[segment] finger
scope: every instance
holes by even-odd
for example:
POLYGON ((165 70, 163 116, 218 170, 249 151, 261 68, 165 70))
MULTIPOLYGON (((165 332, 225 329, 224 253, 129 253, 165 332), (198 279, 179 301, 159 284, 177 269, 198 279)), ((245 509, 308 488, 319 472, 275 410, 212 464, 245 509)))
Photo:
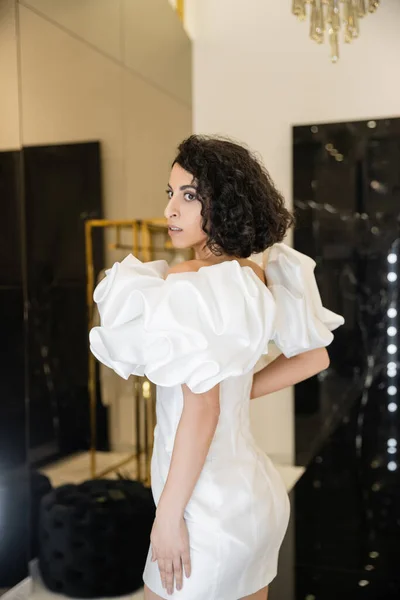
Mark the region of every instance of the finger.
POLYGON ((182 563, 184 568, 186 577, 190 577, 191 571, 191 567, 190 552, 188 551, 184 551, 181 556, 182 563))
POLYGON ((166 577, 165 570, 164 559, 162 558, 158 558, 158 565, 160 573, 161 581, 163 587, 165 588, 166 586, 166 577))
POLYGON ((174 575, 173 564, 172 559, 167 559, 166 558, 165 563, 166 586, 168 594, 172 594, 173 590, 174 582, 174 575))
POLYGON ((182 568, 181 557, 180 556, 173 558, 173 566, 175 581, 176 589, 179 590, 182 588, 183 580, 183 573, 182 568))

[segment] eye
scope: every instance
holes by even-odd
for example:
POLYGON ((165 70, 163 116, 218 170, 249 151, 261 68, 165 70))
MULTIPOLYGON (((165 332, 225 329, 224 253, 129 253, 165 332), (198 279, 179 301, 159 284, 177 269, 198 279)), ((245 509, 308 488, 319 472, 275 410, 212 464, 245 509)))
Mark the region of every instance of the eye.
POLYGON ((192 201, 196 199, 196 195, 192 194, 188 192, 183 196, 189 201, 192 201))
POLYGON ((173 193, 172 190, 167 189, 166 192, 169 199, 171 199, 173 193))

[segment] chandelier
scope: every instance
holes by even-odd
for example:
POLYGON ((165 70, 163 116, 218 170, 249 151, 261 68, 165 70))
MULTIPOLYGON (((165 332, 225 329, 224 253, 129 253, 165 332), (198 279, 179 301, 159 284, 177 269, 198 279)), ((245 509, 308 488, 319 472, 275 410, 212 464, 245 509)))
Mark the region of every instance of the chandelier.
POLYGON ((325 34, 327 30, 330 45, 332 62, 337 62, 339 58, 339 34, 343 25, 344 33, 344 40, 347 44, 359 36, 359 19, 365 16, 368 12, 372 13, 376 11, 380 3, 380 0, 293 0, 292 9, 293 14, 300 20, 305 20, 307 15, 306 5, 310 4, 310 38, 320 44, 324 42, 325 34))

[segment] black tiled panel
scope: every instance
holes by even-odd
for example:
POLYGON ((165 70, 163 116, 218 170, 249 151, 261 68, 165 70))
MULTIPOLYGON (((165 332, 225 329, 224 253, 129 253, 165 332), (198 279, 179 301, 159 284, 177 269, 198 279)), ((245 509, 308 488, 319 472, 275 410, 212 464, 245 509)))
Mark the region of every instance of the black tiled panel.
POLYGON ((20 176, 20 153, 16 150, 11 152, 0 152, 0 192, 1 208, 0 231, 0 330, 1 334, 0 347, 0 588, 11 587, 27 575, 29 527, 28 501, 29 493, 26 428, 28 417, 26 399, 26 322, 24 318, 24 276, 21 241, 22 221, 22 210, 20 176))
POLYGON ((292 515, 287 537, 282 548, 278 576, 271 586, 271 600, 327 600, 339 598, 344 599, 390 600, 400 598, 400 472, 398 468, 393 471, 387 469, 388 462, 397 460, 394 454, 388 454, 387 436, 396 441, 400 430, 399 418, 395 417, 390 430, 382 430, 383 417, 371 419, 369 413, 376 414, 380 401, 379 390, 372 387, 369 403, 365 409, 367 426, 363 431, 363 447, 360 453, 356 440, 360 433, 359 418, 363 406, 360 399, 349 409, 349 413, 331 435, 311 462, 291 494, 292 515), (282 590, 288 590, 288 577, 292 582, 289 594, 282 595, 282 590), (376 431, 381 431, 382 435, 377 443, 376 431))

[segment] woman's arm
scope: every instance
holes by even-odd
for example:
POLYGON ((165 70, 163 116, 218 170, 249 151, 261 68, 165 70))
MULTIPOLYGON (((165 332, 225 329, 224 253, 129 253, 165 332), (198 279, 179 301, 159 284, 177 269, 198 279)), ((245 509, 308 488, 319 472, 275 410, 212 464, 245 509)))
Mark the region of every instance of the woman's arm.
POLYGON ((330 364, 329 355, 326 348, 319 348, 288 358, 281 354, 269 364, 254 375, 250 399, 258 398, 285 388, 307 379, 327 368, 330 364))
POLYGON ((179 424, 177 429, 169 472, 157 507, 155 519, 150 537, 152 552, 152 561, 157 560, 163 587, 167 588, 168 593, 172 593, 175 581, 177 590, 181 589, 183 580, 183 569, 189 578, 191 572, 191 560, 189 535, 184 515, 185 508, 191 496, 202 469, 217 426, 220 411, 219 404, 219 384, 205 394, 193 394, 186 385, 182 385, 184 400, 184 405, 179 424))
MULTIPOLYGON (((182 517, 202 469, 218 423, 220 409, 219 400, 220 388, 219 384, 204 394, 194 394, 187 385, 183 383, 182 388, 184 403, 183 409, 176 433, 170 467, 167 479, 157 507, 157 514, 164 512, 170 516, 182 517)), ((168 268, 166 275, 176 273, 196 271, 201 265, 201 261, 195 260, 188 260, 168 268)))
POLYGON ((178 518, 182 517, 202 469, 217 426, 220 412, 219 399, 220 388, 219 384, 206 393, 200 394, 194 394, 186 385, 182 385, 184 400, 184 406, 176 433, 169 472, 157 509, 157 515, 165 511, 169 516, 174 515, 178 518))

